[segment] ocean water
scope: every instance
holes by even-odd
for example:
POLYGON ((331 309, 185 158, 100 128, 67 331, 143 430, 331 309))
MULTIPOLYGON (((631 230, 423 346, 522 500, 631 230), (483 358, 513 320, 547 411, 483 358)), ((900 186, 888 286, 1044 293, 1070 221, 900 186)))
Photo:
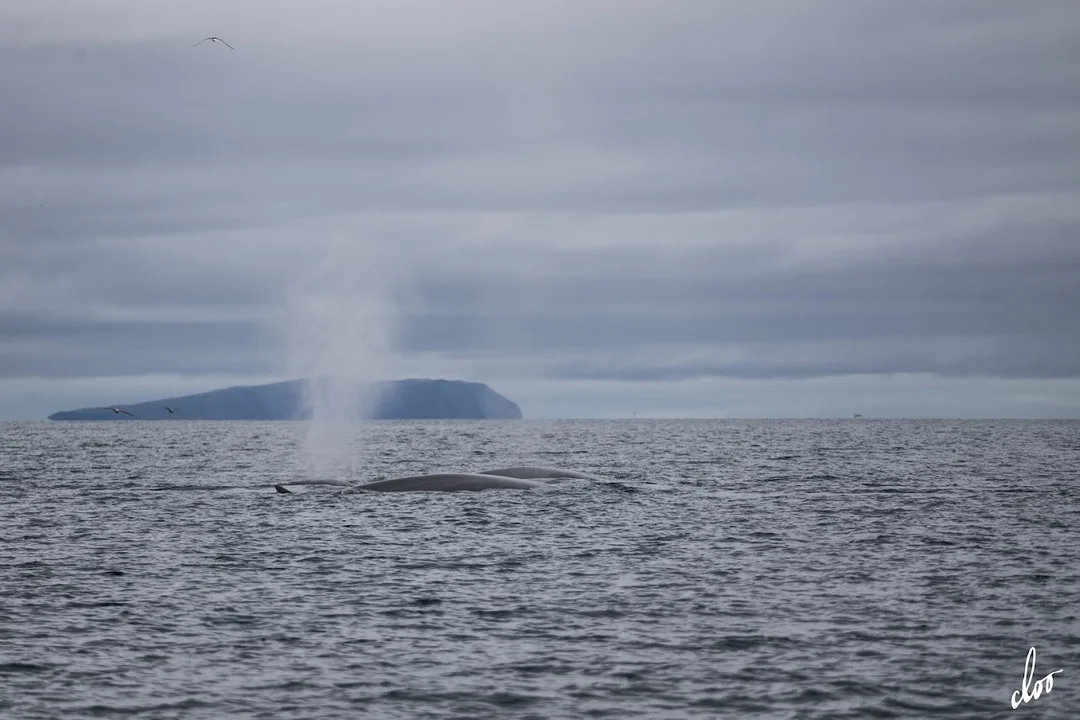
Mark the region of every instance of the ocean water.
POLYGON ((303 476, 306 423, 119 422, 0 423, 0 718, 44 718, 1077 718, 1080 710, 1080 422, 845 421, 609 421, 384 422, 367 425, 349 450, 356 482, 438 470, 472 471, 515 464, 553 465, 594 473, 601 481, 564 481, 540 491, 342 494, 334 488, 309 486, 281 496, 271 486, 303 476), (1012 709, 1009 696, 1022 687, 1030 647, 1037 649, 1033 681, 1056 670, 1052 690, 1012 709))

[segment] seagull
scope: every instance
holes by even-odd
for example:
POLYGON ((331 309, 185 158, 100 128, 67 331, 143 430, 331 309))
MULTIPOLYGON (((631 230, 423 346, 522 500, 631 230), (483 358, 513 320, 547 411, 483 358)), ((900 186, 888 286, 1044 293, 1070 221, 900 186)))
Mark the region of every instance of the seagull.
POLYGON ((236 50, 231 45, 222 39, 216 36, 212 36, 203 39, 191 47, 196 47, 203 42, 208 40, 212 42, 220 42, 224 44, 231 49, 236 50))
POLYGON ((168 412, 169 414, 173 414, 174 412, 174 410, 167 406, 163 406, 168 412))
POLYGON ((110 410, 114 412, 114 414, 125 414, 134 417, 133 414, 125 410, 113 407, 103 407, 101 408, 95 408, 102 410, 110 410))

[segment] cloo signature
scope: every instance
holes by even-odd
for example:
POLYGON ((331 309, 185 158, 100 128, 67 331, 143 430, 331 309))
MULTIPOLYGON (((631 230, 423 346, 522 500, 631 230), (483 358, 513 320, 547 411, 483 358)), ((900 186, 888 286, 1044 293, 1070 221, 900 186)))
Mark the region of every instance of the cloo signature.
POLYGON ((1053 676, 1062 672, 1062 669, 1049 673, 1032 684, 1035 670, 1036 650, 1034 646, 1029 649, 1026 659, 1021 689, 1013 692, 1010 699, 1012 708, 1016 709, 1022 704, 1038 698, 1045 693, 1049 693, 1053 688, 1054 680, 1053 676))

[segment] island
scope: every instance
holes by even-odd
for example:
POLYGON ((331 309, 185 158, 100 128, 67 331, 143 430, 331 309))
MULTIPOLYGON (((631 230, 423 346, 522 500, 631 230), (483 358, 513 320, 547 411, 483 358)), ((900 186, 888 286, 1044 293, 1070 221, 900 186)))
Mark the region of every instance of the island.
MULTIPOLYGON (((113 405, 108 408, 84 408, 53 413, 47 419, 56 421, 123 420, 309 420, 312 412, 305 401, 305 380, 292 380, 273 384, 231 387, 187 396, 166 398, 138 403, 113 405)), ((436 379, 404 379, 395 381, 372 383, 369 387, 377 399, 363 415, 368 419, 380 420, 399 419, 522 419, 519 406, 483 383, 436 379)))

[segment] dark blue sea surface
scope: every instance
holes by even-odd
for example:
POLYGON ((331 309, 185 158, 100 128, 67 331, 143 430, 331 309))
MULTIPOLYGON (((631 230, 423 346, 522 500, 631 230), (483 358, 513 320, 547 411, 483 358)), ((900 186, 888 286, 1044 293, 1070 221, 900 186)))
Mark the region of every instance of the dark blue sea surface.
POLYGON ((352 441, 350 482, 436 471, 473 471, 520 464, 566 467, 598 475, 601 481, 567 480, 545 489, 446 493, 341 493, 339 487, 303 486, 279 495, 272 485, 305 477, 306 422, 184 422, 0 423, 0 717, 7 718, 920 718, 1078 718, 1080 710, 1080 421, 452 421, 371 423, 352 441), (1038 649, 1033 681, 1059 668, 1051 691, 1012 710, 1030 647, 1038 649))

